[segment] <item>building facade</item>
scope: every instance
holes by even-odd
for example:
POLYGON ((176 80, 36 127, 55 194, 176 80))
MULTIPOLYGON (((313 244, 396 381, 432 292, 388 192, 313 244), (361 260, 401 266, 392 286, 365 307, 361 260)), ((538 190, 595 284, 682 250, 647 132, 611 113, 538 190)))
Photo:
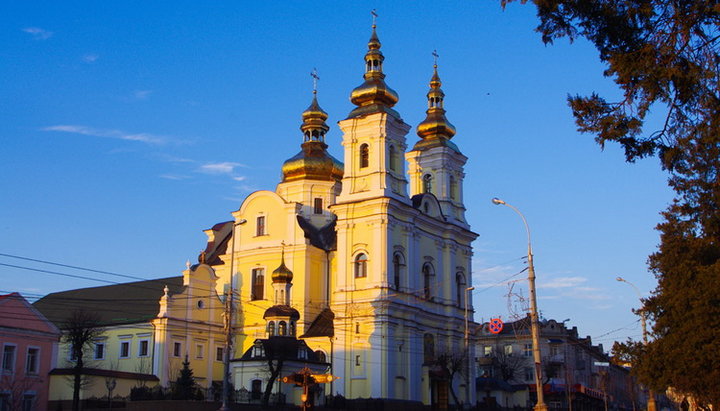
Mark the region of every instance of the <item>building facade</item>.
POLYGON ((0 348, 2 348, 2 357, 0 361, 0 410, 44 411, 48 409, 49 373, 57 356, 60 333, 59 329, 39 312, 17 292, 0 296, 0 348))

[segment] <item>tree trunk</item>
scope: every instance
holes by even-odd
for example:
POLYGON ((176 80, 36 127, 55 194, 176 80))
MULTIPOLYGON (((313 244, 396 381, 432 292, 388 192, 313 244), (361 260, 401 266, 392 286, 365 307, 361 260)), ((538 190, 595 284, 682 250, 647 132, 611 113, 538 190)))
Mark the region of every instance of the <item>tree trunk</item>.
POLYGON ((72 411, 79 411, 80 395, 81 381, 83 364, 82 357, 82 350, 76 350, 80 352, 76 352, 77 361, 74 370, 73 394, 72 411))
POLYGON ((273 360, 269 360, 268 364, 270 371, 270 378, 267 384, 263 395, 262 402, 262 408, 269 408, 269 401, 275 381, 278 377, 282 369, 283 364, 283 360, 278 360, 277 365, 273 367, 273 360))

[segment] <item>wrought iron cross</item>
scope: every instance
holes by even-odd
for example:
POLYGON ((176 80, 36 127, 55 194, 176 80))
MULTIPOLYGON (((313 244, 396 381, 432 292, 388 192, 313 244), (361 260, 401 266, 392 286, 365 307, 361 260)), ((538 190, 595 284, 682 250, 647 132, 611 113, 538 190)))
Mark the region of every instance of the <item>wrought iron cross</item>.
POLYGON ((437 63, 439 55, 436 50, 433 50, 432 55, 434 58, 434 65, 437 66, 437 63))
POLYGON ((310 74, 313 79, 313 93, 316 94, 317 92, 317 83, 320 78, 317 73, 317 69, 315 68, 313 68, 313 70, 310 74))
POLYGON ((374 10, 371 10, 371 14, 373 17, 373 27, 375 27, 376 23, 376 19, 378 16, 377 12, 376 14, 376 9, 372 9, 374 10))

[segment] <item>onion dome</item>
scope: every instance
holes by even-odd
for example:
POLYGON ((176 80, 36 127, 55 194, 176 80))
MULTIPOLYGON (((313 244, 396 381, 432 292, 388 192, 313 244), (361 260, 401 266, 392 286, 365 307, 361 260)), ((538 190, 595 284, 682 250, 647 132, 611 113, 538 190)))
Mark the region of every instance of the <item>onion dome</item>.
POLYGON ((376 25, 372 24, 372 34, 368 43, 368 50, 365 56, 365 63, 366 71, 364 75, 364 83, 352 91, 350 99, 352 103, 359 107, 351 112, 348 118, 357 117, 376 112, 385 112, 390 113, 399 118, 398 113, 391 109, 398 101, 398 94, 387 85, 384 80, 385 76, 382 70, 382 64, 384 60, 384 56, 380 50, 381 44, 376 32, 376 25))
POLYGON ((426 112, 426 118, 417 126, 417 133, 421 140, 415 145, 414 149, 418 150, 426 149, 437 146, 447 146, 452 148, 457 151, 457 147, 449 141, 456 133, 456 129, 447 119, 445 115, 444 102, 445 95, 441 88, 441 81, 437 69, 437 64, 435 64, 433 76, 430 81, 430 89, 427 94, 428 102, 428 108, 426 112))
POLYGON ((302 114, 303 123, 300 127, 304 137, 300 152, 285 162, 282 167, 282 181, 285 182, 306 179, 332 181, 340 181, 343 176, 343 164, 327 152, 327 145, 324 141, 325 133, 330 129, 325 122, 329 115, 318 105, 316 93, 314 89, 312 103, 302 114))
POLYGON ((273 271, 271 279, 273 283, 291 283, 293 278, 293 272, 286 267, 284 260, 284 250, 281 259, 281 263, 279 267, 273 271))

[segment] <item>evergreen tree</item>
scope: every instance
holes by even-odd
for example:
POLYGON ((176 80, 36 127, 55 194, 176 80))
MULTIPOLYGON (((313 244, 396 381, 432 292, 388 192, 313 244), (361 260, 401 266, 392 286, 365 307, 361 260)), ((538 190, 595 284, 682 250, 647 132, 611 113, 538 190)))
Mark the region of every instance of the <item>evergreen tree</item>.
POLYGON ((189 361, 187 355, 182 363, 183 367, 180 371, 180 374, 176 380, 173 387, 173 399, 178 400, 192 400, 197 399, 197 389, 192 370, 189 366, 189 361))
MULTIPOLYGON (((618 142, 624 149, 627 162, 633 162, 643 157, 657 155, 663 169, 670 173, 669 184, 676 194, 674 202, 663 214, 663 220, 657 227, 661 235, 660 247, 649 259, 649 266, 659 282, 652 296, 644 301, 644 309, 653 323, 652 340, 646 348, 630 342, 623 352, 632 354, 634 371, 641 381, 657 390, 672 387, 708 404, 720 407, 720 390, 716 387, 720 377, 720 333, 720 74, 720 2, 715 0, 531 0, 537 7, 540 23, 537 29, 547 44, 555 39, 584 37, 595 45, 607 67, 604 74, 613 79, 623 92, 622 101, 610 102, 596 94, 587 97, 571 96, 568 100, 580 131, 594 134, 601 148, 608 142, 618 142), (645 121, 651 111, 664 114, 659 127, 648 130, 645 121)), ((503 6, 516 0, 500 0, 503 6)))

